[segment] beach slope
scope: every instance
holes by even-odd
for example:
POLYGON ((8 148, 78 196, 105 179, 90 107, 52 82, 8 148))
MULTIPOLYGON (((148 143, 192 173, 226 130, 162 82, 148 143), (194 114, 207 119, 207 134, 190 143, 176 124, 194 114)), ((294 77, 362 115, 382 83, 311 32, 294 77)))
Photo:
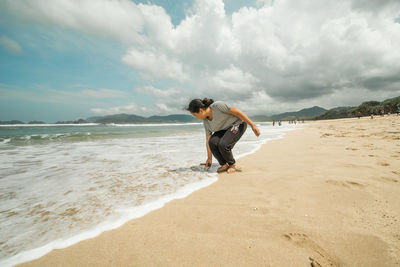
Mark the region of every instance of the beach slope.
POLYGON ((256 152, 238 160, 243 172, 232 174, 221 174, 218 181, 210 186, 195 192, 186 198, 173 201, 141 218, 130 221, 121 227, 62 250, 55 250, 43 257, 22 265, 27 266, 330 266, 400 266, 400 116, 392 116, 312 122, 300 125, 299 129, 288 132, 284 138, 269 142, 256 152))

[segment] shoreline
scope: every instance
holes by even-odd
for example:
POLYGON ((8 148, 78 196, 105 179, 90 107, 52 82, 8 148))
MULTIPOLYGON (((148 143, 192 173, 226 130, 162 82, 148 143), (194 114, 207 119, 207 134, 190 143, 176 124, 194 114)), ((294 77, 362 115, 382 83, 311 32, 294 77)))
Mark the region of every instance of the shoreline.
POLYGON ((399 162, 399 147, 393 148, 396 135, 389 132, 400 131, 399 120, 395 115, 382 118, 368 119, 346 119, 330 121, 312 122, 297 130, 286 132, 284 138, 269 141, 254 153, 239 159, 238 163, 244 170, 240 173, 218 175, 218 181, 202 190, 197 190, 185 198, 171 201, 162 208, 151 212, 143 217, 129 221, 120 227, 61 250, 54 250, 42 258, 23 264, 27 266, 78 265, 179 265, 276 265, 283 264, 295 266, 301 265, 359 265, 372 266, 376 264, 387 266, 399 263, 400 237, 395 234, 400 232, 399 181, 395 168, 399 162))

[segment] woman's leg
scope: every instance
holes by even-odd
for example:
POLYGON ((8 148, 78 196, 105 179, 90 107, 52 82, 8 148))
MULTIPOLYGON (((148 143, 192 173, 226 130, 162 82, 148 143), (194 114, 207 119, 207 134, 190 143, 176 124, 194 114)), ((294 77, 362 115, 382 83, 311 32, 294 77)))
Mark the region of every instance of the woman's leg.
POLYGON ((242 136, 246 130, 247 126, 248 125, 244 122, 238 127, 234 127, 234 126, 228 129, 220 139, 218 143, 218 149, 221 155, 225 162, 231 165, 235 164, 235 160, 231 151, 237 142, 242 136))
POLYGON ((209 144, 210 149, 213 155, 217 160, 221 166, 225 164, 227 163, 221 154, 218 148, 218 143, 219 145, 220 139, 225 135, 223 134, 227 131, 220 131, 216 132, 210 137, 209 144))

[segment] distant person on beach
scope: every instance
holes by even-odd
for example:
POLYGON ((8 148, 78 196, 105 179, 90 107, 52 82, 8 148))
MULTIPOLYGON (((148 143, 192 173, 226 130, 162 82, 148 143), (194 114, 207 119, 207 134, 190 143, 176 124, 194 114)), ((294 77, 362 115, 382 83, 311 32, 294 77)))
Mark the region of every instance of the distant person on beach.
POLYGON ((195 118, 203 120, 206 136, 206 145, 208 158, 205 163, 206 167, 210 167, 212 163, 212 154, 216 158, 221 166, 217 170, 218 173, 223 172, 232 173, 240 170, 237 166, 231 150, 245 132, 248 124, 250 125, 254 133, 257 137, 261 134, 256 125, 251 121, 247 115, 224 101, 214 101, 206 98, 204 99, 193 99, 186 108, 195 118))

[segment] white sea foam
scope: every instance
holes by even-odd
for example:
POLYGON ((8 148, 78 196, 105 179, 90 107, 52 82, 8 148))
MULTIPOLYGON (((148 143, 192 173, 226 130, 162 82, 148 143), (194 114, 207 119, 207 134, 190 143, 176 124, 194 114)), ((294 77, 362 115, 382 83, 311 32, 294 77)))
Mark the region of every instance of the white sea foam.
POLYGON ((49 127, 68 126, 72 126, 76 127, 83 126, 95 126, 100 124, 98 123, 81 123, 79 124, 0 124, 0 127, 49 127))
POLYGON ((69 238, 55 240, 41 247, 26 251, 20 253, 3 261, 0 261, 0 266, 13 266, 18 264, 36 259, 45 255, 55 249, 62 249, 75 244, 81 241, 96 237, 104 232, 118 228, 130 220, 139 218, 154 210, 161 208, 167 203, 175 199, 185 198, 193 192, 200 189, 208 186, 218 180, 215 173, 213 178, 186 185, 173 194, 163 196, 159 199, 146 204, 128 209, 122 209, 118 211, 123 215, 119 219, 102 222, 94 228, 76 235, 69 238))
POLYGON ((121 124, 109 123, 111 124, 106 124, 110 126, 125 127, 147 127, 152 126, 150 127, 157 126, 155 127, 173 126, 185 126, 196 125, 200 125, 203 123, 151 123, 153 124, 148 123, 128 124, 121 124))
MULTIPOLYGON (((6 218, 0 226, 0 232, 9 250, 2 249, 0 266, 8 266, 31 260, 42 256, 54 249, 67 247, 78 242, 98 235, 103 232, 120 226, 128 220, 140 217, 153 210, 160 208, 170 200, 184 197, 191 193, 216 181, 216 163, 208 173, 198 165, 205 160, 204 132, 185 132, 185 134, 170 134, 163 136, 146 138, 112 139, 71 143, 52 143, 41 146, 23 146, 0 150, 0 159, 4 168, 0 169, 1 180, 0 197, 1 195, 0 210, 6 218)), ((282 137, 282 132, 294 128, 289 125, 279 128, 263 124, 259 126, 263 135, 257 139, 249 128, 234 150, 236 158, 242 157, 259 149, 261 145, 269 140, 282 137)))

